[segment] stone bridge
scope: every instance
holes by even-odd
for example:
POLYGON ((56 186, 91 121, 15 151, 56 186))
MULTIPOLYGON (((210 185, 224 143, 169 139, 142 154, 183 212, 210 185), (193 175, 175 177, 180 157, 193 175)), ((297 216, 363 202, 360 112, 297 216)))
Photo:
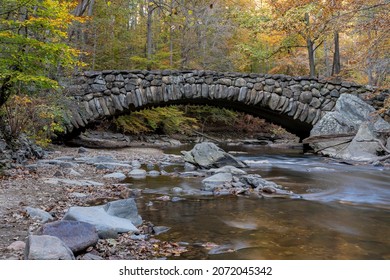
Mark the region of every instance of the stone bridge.
POLYGON ((150 107, 163 106, 178 104, 190 104, 209 105, 228 108, 248 113, 279 125, 302 138, 307 137, 313 125, 324 116, 326 112, 332 111, 339 96, 344 93, 357 95, 364 99, 374 91, 368 87, 346 82, 338 83, 306 77, 294 77, 283 75, 228 73, 196 70, 192 71, 173 71, 169 70, 155 71, 120 71, 109 70, 105 71, 87 71, 74 77, 66 89, 66 93, 75 101, 66 117, 67 133, 77 132, 96 121, 104 118, 126 114, 132 111, 150 107))

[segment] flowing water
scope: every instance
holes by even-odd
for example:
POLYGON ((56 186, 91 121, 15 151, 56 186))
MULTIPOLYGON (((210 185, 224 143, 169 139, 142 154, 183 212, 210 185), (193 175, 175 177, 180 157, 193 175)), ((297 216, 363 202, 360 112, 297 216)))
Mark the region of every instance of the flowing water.
MULTIPOLYGON (((242 160, 267 161, 261 166, 249 169, 247 173, 257 173, 266 179, 271 180, 301 195, 303 199, 265 199, 229 196, 212 197, 199 194, 202 178, 185 178, 168 176, 148 177, 142 180, 130 180, 136 188, 145 189, 143 196, 137 200, 141 216, 156 225, 171 227, 169 231, 160 235, 160 239, 179 242, 190 249, 179 258, 186 259, 390 259, 390 169, 370 166, 353 166, 339 163, 315 156, 305 155, 295 150, 274 150, 266 148, 241 147, 235 156, 242 160), (183 199, 176 202, 156 200, 161 195, 177 196, 183 199), (172 187, 180 187, 186 191, 184 195, 171 194, 172 187)), ((164 169, 182 171, 183 167, 166 165, 164 169)), ((224 147, 228 151, 237 151, 238 148, 224 147)), ((171 150, 166 153, 178 153, 171 150)))

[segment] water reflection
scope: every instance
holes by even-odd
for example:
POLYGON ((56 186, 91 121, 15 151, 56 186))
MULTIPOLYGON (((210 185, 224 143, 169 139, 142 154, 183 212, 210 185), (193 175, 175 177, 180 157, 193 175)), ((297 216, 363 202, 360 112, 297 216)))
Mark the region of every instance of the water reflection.
POLYGON ((171 227, 170 231, 158 237, 188 244, 190 251, 181 257, 187 259, 390 259, 390 171, 372 167, 358 167, 329 163, 321 158, 294 153, 286 155, 274 154, 260 154, 256 151, 238 156, 243 160, 268 160, 271 164, 265 168, 254 168, 249 170, 303 195, 303 200, 264 199, 224 196, 215 198, 198 195, 202 178, 186 178, 166 176, 150 177, 144 180, 133 181, 134 187, 147 189, 142 198, 138 199, 139 209, 143 218, 156 224, 171 227), (179 195, 183 199, 175 202, 155 200, 158 195, 171 194, 172 188, 178 186, 187 191, 179 195), (152 200, 153 208, 147 205, 152 200))

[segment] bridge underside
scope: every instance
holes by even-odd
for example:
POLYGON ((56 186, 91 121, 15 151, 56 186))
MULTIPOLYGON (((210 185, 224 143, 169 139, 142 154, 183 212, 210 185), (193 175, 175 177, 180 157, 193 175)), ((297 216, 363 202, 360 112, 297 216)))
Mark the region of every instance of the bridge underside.
POLYGON ((144 106, 137 108, 132 108, 128 111, 126 110, 123 114, 127 114, 125 112, 130 112, 132 111, 155 107, 160 107, 174 105, 205 105, 212 106, 234 110, 234 111, 246 113, 266 120, 267 122, 279 125, 285 129, 289 132, 297 136, 301 139, 306 138, 310 136, 310 132, 313 126, 309 123, 303 122, 298 119, 294 119, 286 115, 283 115, 275 111, 270 110, 270 109, 253 106, 243 105, 239 103, 225 100, 194 99, 196 100, 185 100, 171 101, 159 104, 158 105, 154 104, 144 106))
POLYGON ((121 111, 117 110, 115 114, 97 118, 94 120, 88 122, 85 126, 81 126, 77 129, 73 129, 72 133, 67 133, 66 138, 71 138, 77 135, 86 128, 93 126, 97 122, 103 119, 110 119, 118 116, 130 114, 135 111, 139 111, 144 109, 160 107, 164 107, 172 105, 194 105, 205 106, 205 105, 234 110, 234 111, 246 113, 266 120, 267 122, 279 125, 291 133, 299 137, 301 140, 308 137, 313 126, 310 124, 279 113, 277 111, 273 111, 269 109, 256 106, 247 105, 243 106, 243 104, 226 100, 195 99, 189 100, 178 100, 163 102, 156 104, 148 104, 136 107, 134 105, 130 105, 128 109, 125 108, 121 111))

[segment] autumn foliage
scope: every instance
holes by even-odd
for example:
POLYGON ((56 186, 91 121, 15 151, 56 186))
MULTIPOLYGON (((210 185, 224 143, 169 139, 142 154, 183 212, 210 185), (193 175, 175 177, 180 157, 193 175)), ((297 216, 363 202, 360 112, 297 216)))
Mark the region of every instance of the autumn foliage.
POLYGON ((0 108, 4 110, 4 106, 12 95, 30 96, 48 89, 59 89, 61 78, 79 70, 130 69, 200 69, 226 71, 274 73, 317 76, 330 79, 344 79, 380 87, 389 87, 390 2, 386 0, 291 0, 214 0, 106 0, 102 1, 88 0, 0 0, 0 108))

